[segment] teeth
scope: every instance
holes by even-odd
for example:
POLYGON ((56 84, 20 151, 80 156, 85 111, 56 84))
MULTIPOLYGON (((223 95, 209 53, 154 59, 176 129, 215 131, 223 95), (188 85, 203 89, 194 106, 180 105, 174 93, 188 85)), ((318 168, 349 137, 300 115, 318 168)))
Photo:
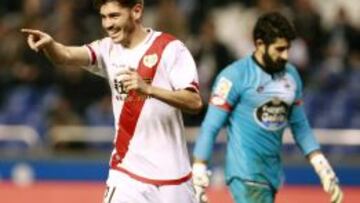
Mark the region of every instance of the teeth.
POLYGON ((108 32, 110 36, 111 35, 115 35, 121 31, 119 30, 115 30, 117 31, 110 31, 108 32))

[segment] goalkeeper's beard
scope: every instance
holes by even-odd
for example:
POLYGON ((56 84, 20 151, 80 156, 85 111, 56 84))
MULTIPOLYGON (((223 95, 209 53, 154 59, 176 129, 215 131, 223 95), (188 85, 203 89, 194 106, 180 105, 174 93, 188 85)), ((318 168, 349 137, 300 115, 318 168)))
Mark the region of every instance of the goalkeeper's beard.
POLYGON ((263 60, 265 64, 265 68, 267 72, 272 73, 270 74, 281 72, 285 69, 285 66, 287 62, 288 61, 281 58, 277 59, 279 60, 274 61, 271 57, 269 53, 269 48, 267 45, 266 48, 265 52, 263 56, 263 60))

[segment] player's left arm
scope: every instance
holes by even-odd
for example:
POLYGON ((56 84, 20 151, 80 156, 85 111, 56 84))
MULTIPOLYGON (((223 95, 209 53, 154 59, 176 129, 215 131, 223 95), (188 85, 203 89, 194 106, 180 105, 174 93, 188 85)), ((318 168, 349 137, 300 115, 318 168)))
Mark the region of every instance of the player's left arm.
POLYGON ((156 87, 157 86, 148 86, 148 88, 147 95, 160 100, 168 104, 178 108, 185 112, 192 114, 196 114, 200 112, 203 106, 201 98, 198 92, 192 88, 177 90, 172 91, 156 87))
POLYGON ((332 203, 341 203, 343 198, 343 194, 339 185, 339 182, 334 171, 329 163, 321 151, 319 145, 316 140, 309 125, 308 121, 303 110, 303 106, 295 106, 292 111, 291 127, 296 143, 307 157, 309 161, 315 170, 319 177, 321 181, 324 191, 330 194, 332 203))
POLYGON ((189 50, 182 42, 178 40, 174 40, 168 44, 163 53, 161 62, 165 70, 168 74, 168 78, 172 89, 170 90, 163 89, 153 86, 149 88, 149 95, 169 104, 178 108, 188 113, 195 114, 200 112, 203 106, 199 91, 199 82, 197 70, 195 62, 189 50))
POLYGON ((196 88, 197 87, 192 88, 190 87, 185 89, 177 90, 171 91, 173 90, 167 90, 159 87, 153 86, 145 82, 138 73, 134 70, 128 69, 130 70, 124 70, 118 74, 121 75, 125 90, 126 91, 134 90, 141 94, 149 96, 155 98, 189 113, 199 113, 202 107, 202 103, 201 98, 196 88))
POLYGON ((334 171, 329 163, 323 154, 320 150, 320 147, 313 133, 305 113, 303 105, 302 96, 302 85, 300 79, 296 73, 295 78, 298 83, 298 87, 296 93, 296 99, 293 105, 292 104, 289 120, 290 127, 296 143, 302 151, 306 156, 318 175, 321 181, 324 191, 330 194, 332 203, 341 203, 343 198, 343 194, 339 185, 338 179, 334 171))
POLYGON ((159 66, 161 65, 169 75, 168 76, 172 89, 170 90, 146 83, 136 71, 132 70, 126 70, 119 74, 124 74, 124 75, 122 80, 126 91, 134 90, 140 93, 162 101, 183 111, 194 114, 201 111, 203 104, 199 93, 197 69, 194 61, 188 49, 180 41, 176 40, 169 43, 163 52, 159 66))
POLYGON ((330 164, 323 154, 318 150, 311 152, 307 157, 310 162, 314 168, 320 179, 323 187, 324 191, 330 194, 331 202, 332 203, 341 203, 343 200, 343 193, 340 187, 338 179, 335 173, 330 164))

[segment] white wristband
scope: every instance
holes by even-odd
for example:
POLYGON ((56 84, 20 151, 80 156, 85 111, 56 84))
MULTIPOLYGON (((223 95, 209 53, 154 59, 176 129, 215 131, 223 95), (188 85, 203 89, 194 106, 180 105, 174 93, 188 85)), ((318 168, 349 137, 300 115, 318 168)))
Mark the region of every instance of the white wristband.
POLYGON ((323 154, 320 153, 315 155, 310 159, 310 162, 313 166, 315 168, 316 172, 320 172, 321 170, 330 168, 331 170, 331 167, 329 163, 326 158, 325 158, 323 154))
POLYGON ((203 163, 199 162, 197 162, 193 164, 192 169, 192 173, 197 174, 207 174, 207 165, 203 163))

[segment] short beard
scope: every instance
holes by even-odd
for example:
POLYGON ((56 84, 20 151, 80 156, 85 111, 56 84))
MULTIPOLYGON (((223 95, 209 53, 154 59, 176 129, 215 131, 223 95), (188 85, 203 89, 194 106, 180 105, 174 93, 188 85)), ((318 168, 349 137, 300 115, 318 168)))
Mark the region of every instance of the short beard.
POLYGON ((275 73, 282 72, 285 68, 285 66, 287 62, 287 60, 279 59, 277 61, 273 61, 273 60, 270 56, 268 50, 269 47, 267 45, 265 48, 265 52, 263 56, 264 64, 265 62, 265 67, 266 71, 272 74, 275 73))
POLYGON ((123 40, 120 42, 123 46, 128 48, 129 47, 131 42, 130 39, 131 41, 131 36, 134 32, 135 28, 135 24, 133 23, 133 19, 130 14, 129 20, 123 28, 124 36, 123 40))

